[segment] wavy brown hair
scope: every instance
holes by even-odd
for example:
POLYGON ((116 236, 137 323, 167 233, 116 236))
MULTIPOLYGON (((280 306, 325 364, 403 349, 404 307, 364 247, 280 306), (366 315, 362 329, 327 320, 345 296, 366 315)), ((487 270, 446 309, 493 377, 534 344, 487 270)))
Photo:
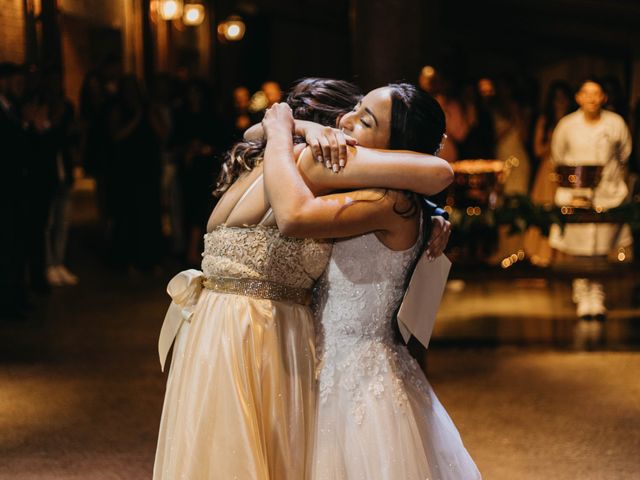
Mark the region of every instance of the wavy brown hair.
MULTIPOLYGON (((358 87, 346 81, 320 78, 305 78, 295 83, 287 97, 287 102, 292 109, 294 118, 301 120, 306 120, 329 126, 335 126, 339 117, 350 111, 362 96, 358 87)), ((265 140, 258 141, 243 141, 236 143, 226 155, 216 187, 213 193, 215 197, 220 197, 242 174, 250 171, 261 163, 264 157, 265 140)))

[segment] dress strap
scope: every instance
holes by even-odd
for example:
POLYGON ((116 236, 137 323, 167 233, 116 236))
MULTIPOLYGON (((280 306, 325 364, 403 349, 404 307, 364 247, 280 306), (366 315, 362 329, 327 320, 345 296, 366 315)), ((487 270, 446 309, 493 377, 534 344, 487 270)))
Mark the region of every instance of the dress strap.
POLYGON ((269 219, 273 217, 273 209, 270 207, 265 213, 264 215, 259 222, 258 225, 262 225, 269 219))
POLYGON ((227 215, 227 219, 229 218, 238 207, 253 190, 261 179, 263 178, 263 174, 259 174, 256 178, 242 195, 227 215))
POLYGON ((234 207, 234 209, 250 194, 258 183, 263 177, 263 173, 259 174, 256 178, 247 189, 236 203, 234 207))

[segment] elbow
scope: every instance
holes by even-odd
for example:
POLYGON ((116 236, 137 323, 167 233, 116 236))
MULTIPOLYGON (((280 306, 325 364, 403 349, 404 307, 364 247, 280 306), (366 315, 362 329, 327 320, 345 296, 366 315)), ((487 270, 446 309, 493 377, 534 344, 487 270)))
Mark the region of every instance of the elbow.
POLYGON ((431 177, 433 191, 425 192, 428 195, 432 195, 436 194, 440 192, 446 188, 453 182, 454 178, 454 172, 450 164, 443 160, 442 163, 437 170, 433 174, 432 179, 431 177))
POLYGON ((276 214, 276 221, 278 229, 282 235, 290 237, 304 238, 304 227, 300 216, 294 212, 289 212, 279 215, 276 214))
POLYGON ((443 169, 442 177, 443 185, 442 189, 443 189, 449 186, 454 180, 454 172, 452 166, 447 162, 443 169))

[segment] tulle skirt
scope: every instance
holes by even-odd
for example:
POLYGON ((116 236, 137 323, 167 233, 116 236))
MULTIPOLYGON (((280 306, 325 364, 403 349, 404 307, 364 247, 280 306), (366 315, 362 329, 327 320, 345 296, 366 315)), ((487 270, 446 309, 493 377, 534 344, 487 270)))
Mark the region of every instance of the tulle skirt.
POLYGON ((313 319, 309 308, 300 305, 203 290, 190 323, 183 324, 176 339, 166 391, 154 468, 154 480, 193 480, 300 480, 306 478, 315 416, 315 360, 313 319))
POLYGON ((404 346, 392 346, 373 341, 364 341, 352 347, 345 357, 333 361, 328 358, 321 374, 320 395, 318 406, 314 453, 311 480, 476 480, 482 477, 464 446, 458 431, 417 364, 404 346))

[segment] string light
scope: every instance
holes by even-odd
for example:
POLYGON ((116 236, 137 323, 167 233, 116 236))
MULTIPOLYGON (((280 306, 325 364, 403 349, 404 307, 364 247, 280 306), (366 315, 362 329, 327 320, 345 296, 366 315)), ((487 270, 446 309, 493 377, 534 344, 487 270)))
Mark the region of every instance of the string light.
POLYGON ((219 24, 218 27, 218 31, 219 35, 228 41, 237 41, 241 40, 244 36, 246 27, 244 23, 240 17, 234 16, 230 16, 226 21, 219 24))
POLYGON ((168 21, 174 20, 179 18, 182 14, 182 2, 175 0, 161 0, 158 4, 158 10, 160 15, 163 20, 168 21))
POLYGON ((184 8, 183 21, 184 24, 190 26, 195 26, 200 25, 204 21, 205 15, 205 10, 203 5, 199 4, 195 4, 185 4, 184 8))

